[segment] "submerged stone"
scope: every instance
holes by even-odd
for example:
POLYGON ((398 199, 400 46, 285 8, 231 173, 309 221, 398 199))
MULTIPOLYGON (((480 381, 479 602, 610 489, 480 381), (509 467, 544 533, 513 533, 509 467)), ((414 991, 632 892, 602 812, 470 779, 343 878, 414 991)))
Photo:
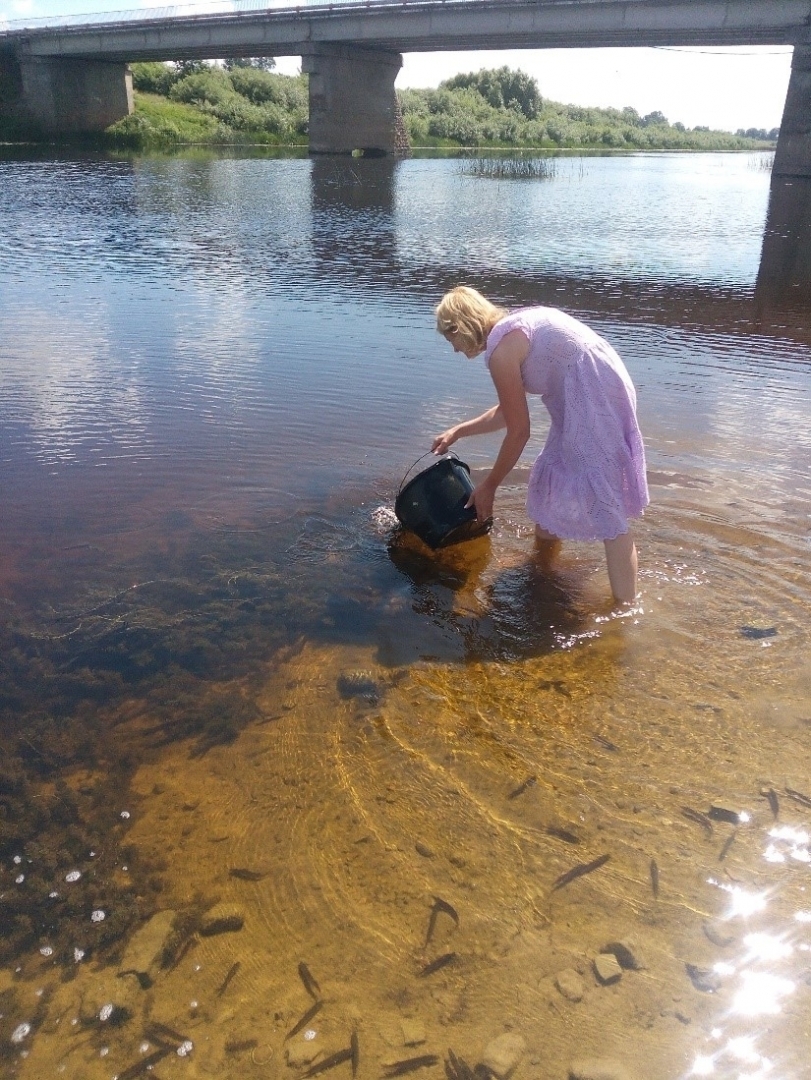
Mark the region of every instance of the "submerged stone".
POLYGON ((133 974, 152 979, 160 966, 162 954, 171 933, 176 912, 168 909, 157 913, 133 935, 125 951, 119 970, 120 974, 133 974))
POLYGON ((526 1043, 522 1036, 512 1033, 505 1033, 492 1040, 485 1048, 482 1059, 482 1063, 486 1068, 490 1072, 500 1080, 505 1080, 514 1070, 526 1051, 526 1043))
POLYGON ((361 698, 375 703, 381 698, 381 687, 370 671, 362 670, 351 670, 342 673, 337 680, 337 686, 340 696, 345 699, 354 698, 361 698))

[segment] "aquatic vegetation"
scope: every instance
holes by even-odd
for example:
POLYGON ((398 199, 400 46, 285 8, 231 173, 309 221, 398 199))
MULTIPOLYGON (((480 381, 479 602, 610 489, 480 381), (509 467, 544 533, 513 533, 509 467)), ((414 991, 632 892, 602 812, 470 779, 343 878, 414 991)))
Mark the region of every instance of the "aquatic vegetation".
POLYGON ((554 179, 557 173, 557 163, 554 157, 527 157, 521 156, 499 157, 483 157, 463 161, 462 168, 465 174, 480 178, 502 180, 543 180, 554 179))

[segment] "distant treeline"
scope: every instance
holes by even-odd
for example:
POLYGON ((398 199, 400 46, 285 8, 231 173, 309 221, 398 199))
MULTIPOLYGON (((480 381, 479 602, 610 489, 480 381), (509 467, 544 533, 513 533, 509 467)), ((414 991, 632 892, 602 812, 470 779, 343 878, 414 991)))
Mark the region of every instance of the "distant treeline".
MULTIPOLYGON (((587 108, 543 100, 535 80, 522 72, 504 67, 455 76, 433 89, 406 89, 397 93, 406 134, 412 147, 495 147, 722 150, 751 150, 755 145, 773 144, 779 132, 756 129, 740 130, 735 134, 669 122, 660 111, 641 116, 635 109, 587 108)), ((132 64, 136 103, 135 113, 109 128, 107 137, 116 143, 137 146, 152 144, 254 142, 295 145, 307 144, 308 92, 306 76, 284 76, 273 72, 271 58, 226 61, 223 67, 194 62, 180 64, 144 63, 132 64)))

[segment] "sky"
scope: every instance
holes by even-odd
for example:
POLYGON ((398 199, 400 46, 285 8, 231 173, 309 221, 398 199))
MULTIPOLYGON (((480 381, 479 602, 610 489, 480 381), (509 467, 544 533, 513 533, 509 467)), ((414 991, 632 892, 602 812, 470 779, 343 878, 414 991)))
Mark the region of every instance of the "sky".
MULTIPOLYGON (((636 109, 641 115, 660 110, 671 123, 680 122, 687 127, 703 126, 728 131, 749 127, 771 129, 780 125, 790 70, 791 50, 788 46, 727 48, 635 48, 527 50, 406 54, 396 84, 397 88, 431 88, 458 73, 505 66, 523 71, 536 79, 542 97, 567 104, 636 109)), ((0 22, 118 10, 155 7, 149 0, 24 0, 0 0, 0 22)), ((277 70, 287 75, 300 71, 299 57, 278 58, 277 70)), ((218 10, 227 10, 229 0, 216 0, 218 10)), ((204 0, 196 6, 208 9, 215 0, 204 0)))

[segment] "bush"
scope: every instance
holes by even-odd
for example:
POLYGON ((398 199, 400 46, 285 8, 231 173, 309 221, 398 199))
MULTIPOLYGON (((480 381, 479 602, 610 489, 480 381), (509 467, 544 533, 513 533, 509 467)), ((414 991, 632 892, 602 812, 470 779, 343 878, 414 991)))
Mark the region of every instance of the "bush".
POLYGON ((308 110, 308 84, 305 76, 292 77, 279 75, 253 68, 235 68, 230 73, 231 82, 236 92, 256 104, 269 102, 292 111, 308 110))
POLYGON ((146 62, 142 63, 133 63, 131 67, 133 79, 133 88, 138 91, 168 96, 170 89, 180 77, 176 70, 164 63, 158 62, 146 62))
POLYGON ((186 76, 172 86, 168 96, 171 100, 198 105, 217 105, 225 103, 229 98, 235 96, 235 91, 228 74, 218 69, 210 69, 205 72, 196 73, 186 76))

